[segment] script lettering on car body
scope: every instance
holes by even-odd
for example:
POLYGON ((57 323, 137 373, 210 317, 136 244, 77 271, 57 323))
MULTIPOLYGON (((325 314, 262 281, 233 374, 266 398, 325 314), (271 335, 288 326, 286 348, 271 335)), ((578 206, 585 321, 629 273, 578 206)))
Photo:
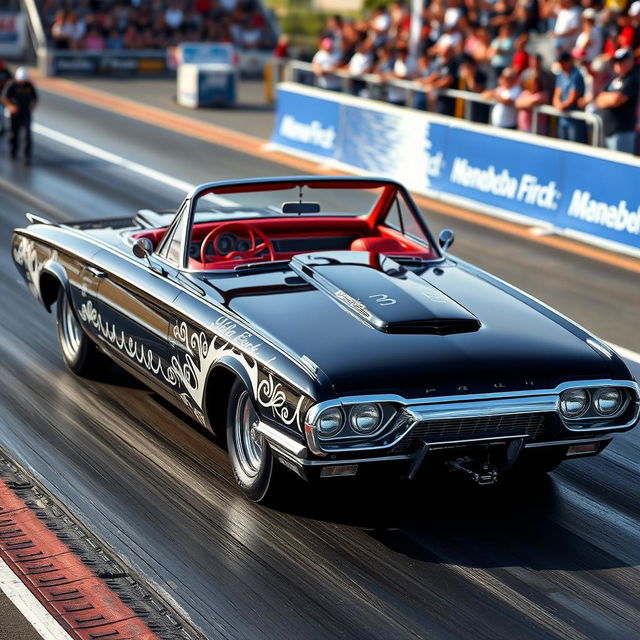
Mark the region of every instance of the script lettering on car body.
POLYGON ((380 293, 378 294, 373 294, 368 297, 376 300, 377 303, 382 306, 387 306, 391 305, 396 304, 397 301, 385 294, 380 293))
POLYGON ((342 290, 338 290, 335 292, 335 296, 344 303, 355 311, 360 315, 368 319, 371 318, 371 314, 363 303, 349 295, 342 290))

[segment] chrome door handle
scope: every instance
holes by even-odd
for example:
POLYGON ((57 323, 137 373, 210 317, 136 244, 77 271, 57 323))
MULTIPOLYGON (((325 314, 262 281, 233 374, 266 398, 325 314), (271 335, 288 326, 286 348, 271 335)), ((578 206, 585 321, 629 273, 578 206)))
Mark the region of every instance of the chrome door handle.
POLYGON ((86 266, 86 270, 94 277, 99 278, 103 278, 106 276, 105 272, 104 272, 97 268, 92 266, 86 266))

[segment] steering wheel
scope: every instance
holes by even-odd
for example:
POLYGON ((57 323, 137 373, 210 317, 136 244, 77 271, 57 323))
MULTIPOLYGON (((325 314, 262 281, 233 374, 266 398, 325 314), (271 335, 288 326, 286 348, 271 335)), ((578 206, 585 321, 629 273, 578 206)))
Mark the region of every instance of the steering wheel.
POLYGON ((200 251, 200 259, 203 264, 208 262, 205 250, 207 245, 212 241, 214 250, 218 253, 220 259, 229 260, 250 260, 254 258, 261 260, 266 260, 267 256, 257 257, 260 252, 267 250, 268 252, 268 260, 275 261, 275 251, 272 243, 269 239, 261 230, 250 224, 233 222, 229 222, 221 225, 209 232, 202 243, 200 251), (249 249, 242 251, 235 250, 225 254, 220 253, 216 242, 223 233, 227 233, 232 231, 242 236, 248 235, 251 243, 249 249), (261 241, 259 244, 257 238, 261 241))

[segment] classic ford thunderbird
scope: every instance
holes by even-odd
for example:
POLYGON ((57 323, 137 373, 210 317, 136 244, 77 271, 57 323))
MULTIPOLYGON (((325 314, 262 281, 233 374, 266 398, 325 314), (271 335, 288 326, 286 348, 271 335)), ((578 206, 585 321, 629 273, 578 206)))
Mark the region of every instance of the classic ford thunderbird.
POLYGON ((436 241, 404 186, 383 178, 321 178, 308 176, 205 184, 192 190, 175 214, 144 209, 131 218, 60 224, 28 214, 30 224, 13 235, 13 259, 31 291, 49 311, 55 304, 61 354, 70 371, 82 376, 96 374, 107 355, 205 426, 225 437, 236 482, 251 500, 270 498, 291 471, 307 479, 391 472, 410 480, 427 467, 463 474, 479 484, 491 484, 520 470, 532 475, 551 471, 565 459, 599 454, 616 433, 630 429, 639 421, 640 391, 622 359, 605 343, 534 298, 449 253, 453 232, 444 230, 436 241))

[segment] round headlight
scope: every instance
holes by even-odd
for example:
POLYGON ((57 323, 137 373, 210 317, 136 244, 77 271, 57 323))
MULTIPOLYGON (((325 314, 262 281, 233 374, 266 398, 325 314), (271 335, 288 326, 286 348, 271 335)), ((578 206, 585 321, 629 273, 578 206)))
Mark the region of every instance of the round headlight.
POLYGON ((354 406, 351 410, 350 419, 351 425, 354 431, 363 434, 369 434, 376 430, 380 423, 381 419, 381 412, 378 405, 369 403, 354 406))
POLYGON ((603 388, 597 390, 594 395, 594 404, 598 413, 605 416, 611 415, 617 412, 621 405, 622 401, 622 396, 619 390, 614 388, 603 388))
POLYGON ((588 407, 589 399, 587 392, 582 389, 570 389, 560 394, 560 412, 566 417, 571 418, 575 418, 579 417, 585 413, 588 407))
POLYGON ((316 426, 321 437, 330 437, 336 435, 341 429, 343 425, 343 412, 338 408, 329 408, 322 412, 316 421, 316 426))

